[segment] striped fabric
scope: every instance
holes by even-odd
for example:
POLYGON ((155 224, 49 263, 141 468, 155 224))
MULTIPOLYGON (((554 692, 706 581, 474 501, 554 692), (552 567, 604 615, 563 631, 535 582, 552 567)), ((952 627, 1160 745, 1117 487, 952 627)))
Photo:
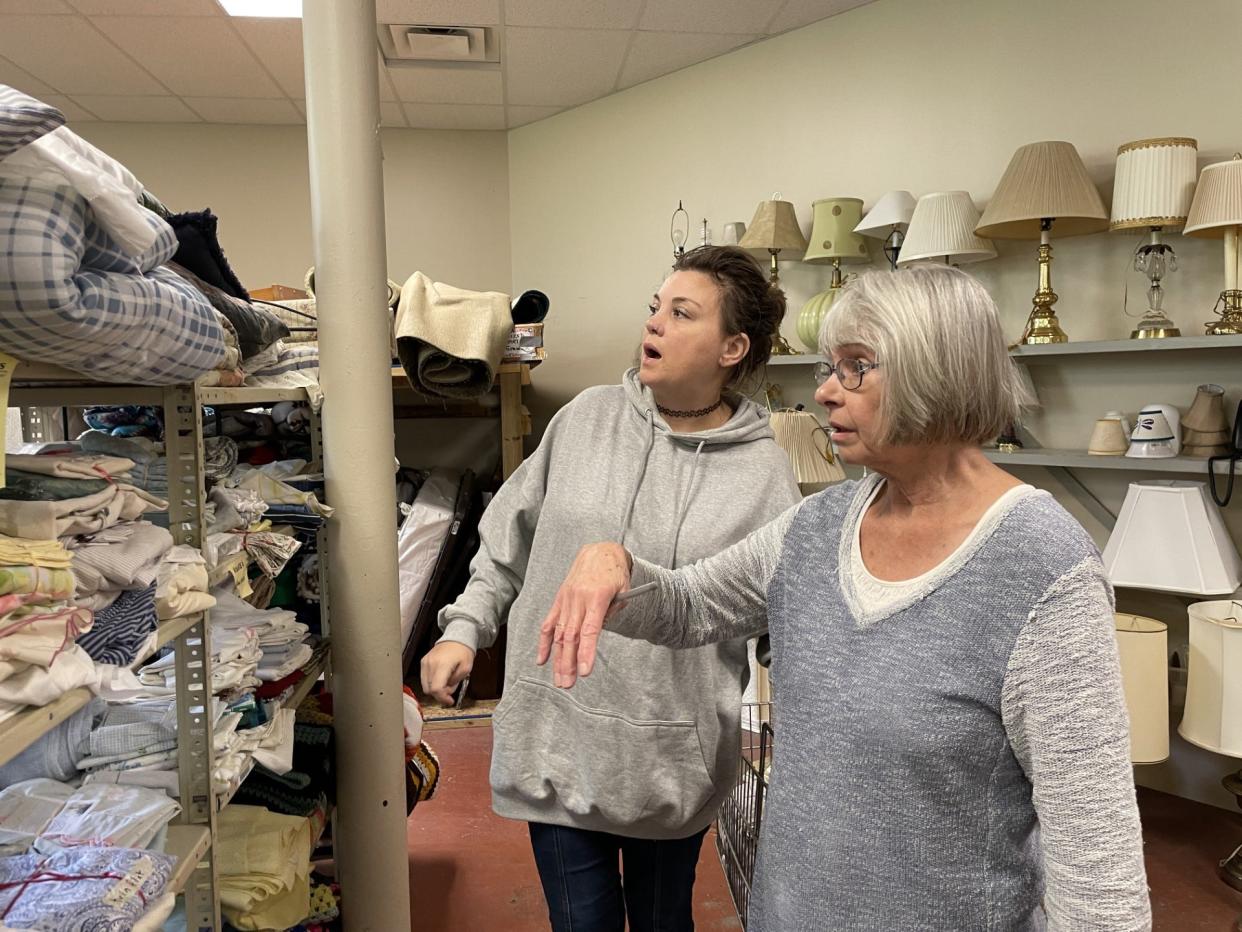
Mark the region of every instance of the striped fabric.
POLYGON ((178 246, 171 227, 153 213, 143 218, 156 232, 154 247, 137 259, 129 257, 99 225, 85 199, 72 187, 38 180, 0 175, 0 345, 19 358, 62 365, 103 381, 169 384, 191 381, 211 370, 225 358, 225 337, 214 309, 192 285, 160 266, 178 246))
POLYGON ((283 341, 279 344, 279 352, 276 361, 251 373, 258 378, 266 377, 306 370, 317 370, 319 366, 319 354, 318 343, 303 343, 288 345, 283 341))
POLYGON ((9 86, 0 84, 0 159, 4 158, 33 141, 64 124, 65 118, 63 113, 51 105, 45 104, 9 86))
POLYGON ((153 584, 146 589, 123 592, 111 606, 95 613, 94 625, 89 632, 78 637, 76 642, 95 662, 125 666, 133 662, 148 636, 157 626, 155 595, 156 586, 153 584))

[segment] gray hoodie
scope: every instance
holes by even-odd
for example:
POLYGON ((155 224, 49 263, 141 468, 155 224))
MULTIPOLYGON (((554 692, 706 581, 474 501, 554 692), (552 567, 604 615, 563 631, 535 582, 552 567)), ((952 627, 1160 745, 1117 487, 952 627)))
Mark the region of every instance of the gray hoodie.
POLYGON ((691 434, 674 433, 657 412, 653 397, 630 369, 620 385, 586 389, 553 417, 540 445, 502 487, 480 521, 481 546, 464 593, 438 616, 444 638, 476 649, 492 645, 507 614, 508 638, 504 696, 495 713, 491 780, 494 810, 503 817, 653 839, 683 838, 709 825, 738 774, 740 702, 749 674, 744 638, 680 652, 603 631, 594 671, 570 692, 551 686, 551 667, 534 665, 540 625, 579 548, 602 539, 622 542, 634 555, 672 569, 715 554, 771 520, 801 499, 787 457, 774 441, 766 410, 746 398, 730 396, 735 414, 720 428, 691 434))

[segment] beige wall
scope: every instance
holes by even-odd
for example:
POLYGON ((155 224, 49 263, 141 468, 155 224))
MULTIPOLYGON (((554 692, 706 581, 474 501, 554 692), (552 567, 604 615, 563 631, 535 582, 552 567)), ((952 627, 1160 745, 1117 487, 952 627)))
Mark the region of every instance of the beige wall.
MULTIPOLYGON (((1117 144, 1146 136, 1189 135, 1200 140, 1201 164, 1226 157, 1241 146, 1232 48, 1242 30, 1242 6, 1234 0, 1204 0, 1178 5, 1176 17, 1157 0, 1050 0, 1039 5, 1013 0, 881 0, 864 7, 509 133, 513 287, 541 287, 552 297, 547 361, 535 375, 536 416, 542 421, 584 386, 614 380, 632 359, 647 299, 669 265, 669 214, 682 198, 694 224, 706 216, 717 239, 723 222, 750 219, 756 203, 778 190, 796 205, 806 233, 813 199, 847 194, 871 202, 891 187, 923 192, 962 188, 986 203, 1016 146, 1041 139, 1067 139, 1077 146, 1108 203, 1117 144)), ((1133 411, 1153 400, 1187 406, 1199 381, 1224 381, 1234 403, 1242 390, 1238 352, 1200 355, 1077 357, 1032 369, 1045 408, 1029 424, 1045 446, 1084 447, 1093 420, 1108 407, 1133 411)), ((1057 242, 1054 279, 1064 326, 1075 340, 1124 337, 1131 327, 1120 310, 1127 285, 1132 308, 1141 303, 1144 280, 1128 269, 1137 236, 1101 234, 1057 242)), ((1219 243, 1172 237, 1182 268, 1168 282, 1168 309, 1186 334, 1200 334, 1223 278, 1219 243)), ((1034 246, 1002 242, 999 260, 972 267, 998 300, 1009 331, 1018 337, 1035 287, 1034 246)), ((1238 761, 1194 751, 1180 741, 1172 764, 1142 770, 1140 780, 1232 808, 1217 782, 1238 761)), ((781 270, 792 308, 784 329, 792 342, 797 308, 827 283, 827 270, 790 261, 781 270)), ((1186 638, 1181 603, 1123 592, 1126 606, 1173 622, 1173 640, 1186 638)), ((1115 513, 1134 474, 1084 471, 1082 479, 1115 513)), ((807 370, 772 370, 790 401, 811 400, 807 370)), ((1102 544, 1108 534, 1058 487, 1059 494, 1102 544)), ((1227 510, 1234 537, 1242 541, 1242 501, 1227 510)), ((1044 470, 1020 470, 1026 480, 1056 487, 1044 470)))
MULTIPOLYGON (((198 210, 209 206, 220 218, 220 239, 231 265, 248 289, 278 283, 300 286, 312 261, 307 147, 304 127, 82 123, 74 129, 125 164, 173 210, 198 210)), ((386 129, 382 131, 389 277, 400 283, 417 269, 438 280, 481 290, 508 290, 510 278, 508 211, 507 143, 504 133, 386 129)))

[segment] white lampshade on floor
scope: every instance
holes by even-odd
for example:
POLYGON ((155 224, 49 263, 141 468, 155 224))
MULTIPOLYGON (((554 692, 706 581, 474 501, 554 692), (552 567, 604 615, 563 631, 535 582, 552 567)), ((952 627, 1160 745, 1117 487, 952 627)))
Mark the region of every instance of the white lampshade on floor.
POLYGON ((956 265, 996 258, 997 253, 990 241, 974 233, 981 216, 967 191, 950 191, 927 194, 919 198, 903 242, 901 254, 897 263, 899 267, 921 260, 942 260, 956 265))
POLYGON ((1210 501, 1204 483, 1173 480, 1155 480, 1131 483, 1118 518, 1103 554, 1104 566, 1112 585, 1195 595, 1230 595, 1242 584, 1242 562, 1215 505, 1210 501))
POLYGON ((1169 711, 1167 625, 1154 619, 1117 612, 1115 616, 1115 628, 1126 704, 1130 720, 1131 762, 1136 765, 1160 763, 1169 757, 1169 711))
POLYGON ((1189 608, 1190 636, 1187 695, 1184 715, 1178 730, 1183 739, 1213 752, 1242 758, 1242 604, 1237 601, 1210 601, 1192 604, 1189 608))

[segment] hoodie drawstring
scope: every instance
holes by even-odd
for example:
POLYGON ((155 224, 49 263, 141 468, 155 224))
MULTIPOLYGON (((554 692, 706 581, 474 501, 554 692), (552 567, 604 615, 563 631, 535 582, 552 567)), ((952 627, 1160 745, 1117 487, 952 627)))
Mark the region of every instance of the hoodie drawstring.
POLYGON ((646 412, 646 418, 648 426, 648 435, 643 456, 642 463, 625 515, 619 539, 619 543, 624 546, 626 536, 630 526, 637 498, 641 488, 654 444, 655 433, 654 428, 654 415, 649 408, 646 412))
POLYGON ((681 530, 690 502, 700 456, 706 441, 700 441, 697 446, 692 464, 688 481, 684 492, 682 496, 669 555, 665 564, 669 568, 675 568, 676 553, 681 530))

